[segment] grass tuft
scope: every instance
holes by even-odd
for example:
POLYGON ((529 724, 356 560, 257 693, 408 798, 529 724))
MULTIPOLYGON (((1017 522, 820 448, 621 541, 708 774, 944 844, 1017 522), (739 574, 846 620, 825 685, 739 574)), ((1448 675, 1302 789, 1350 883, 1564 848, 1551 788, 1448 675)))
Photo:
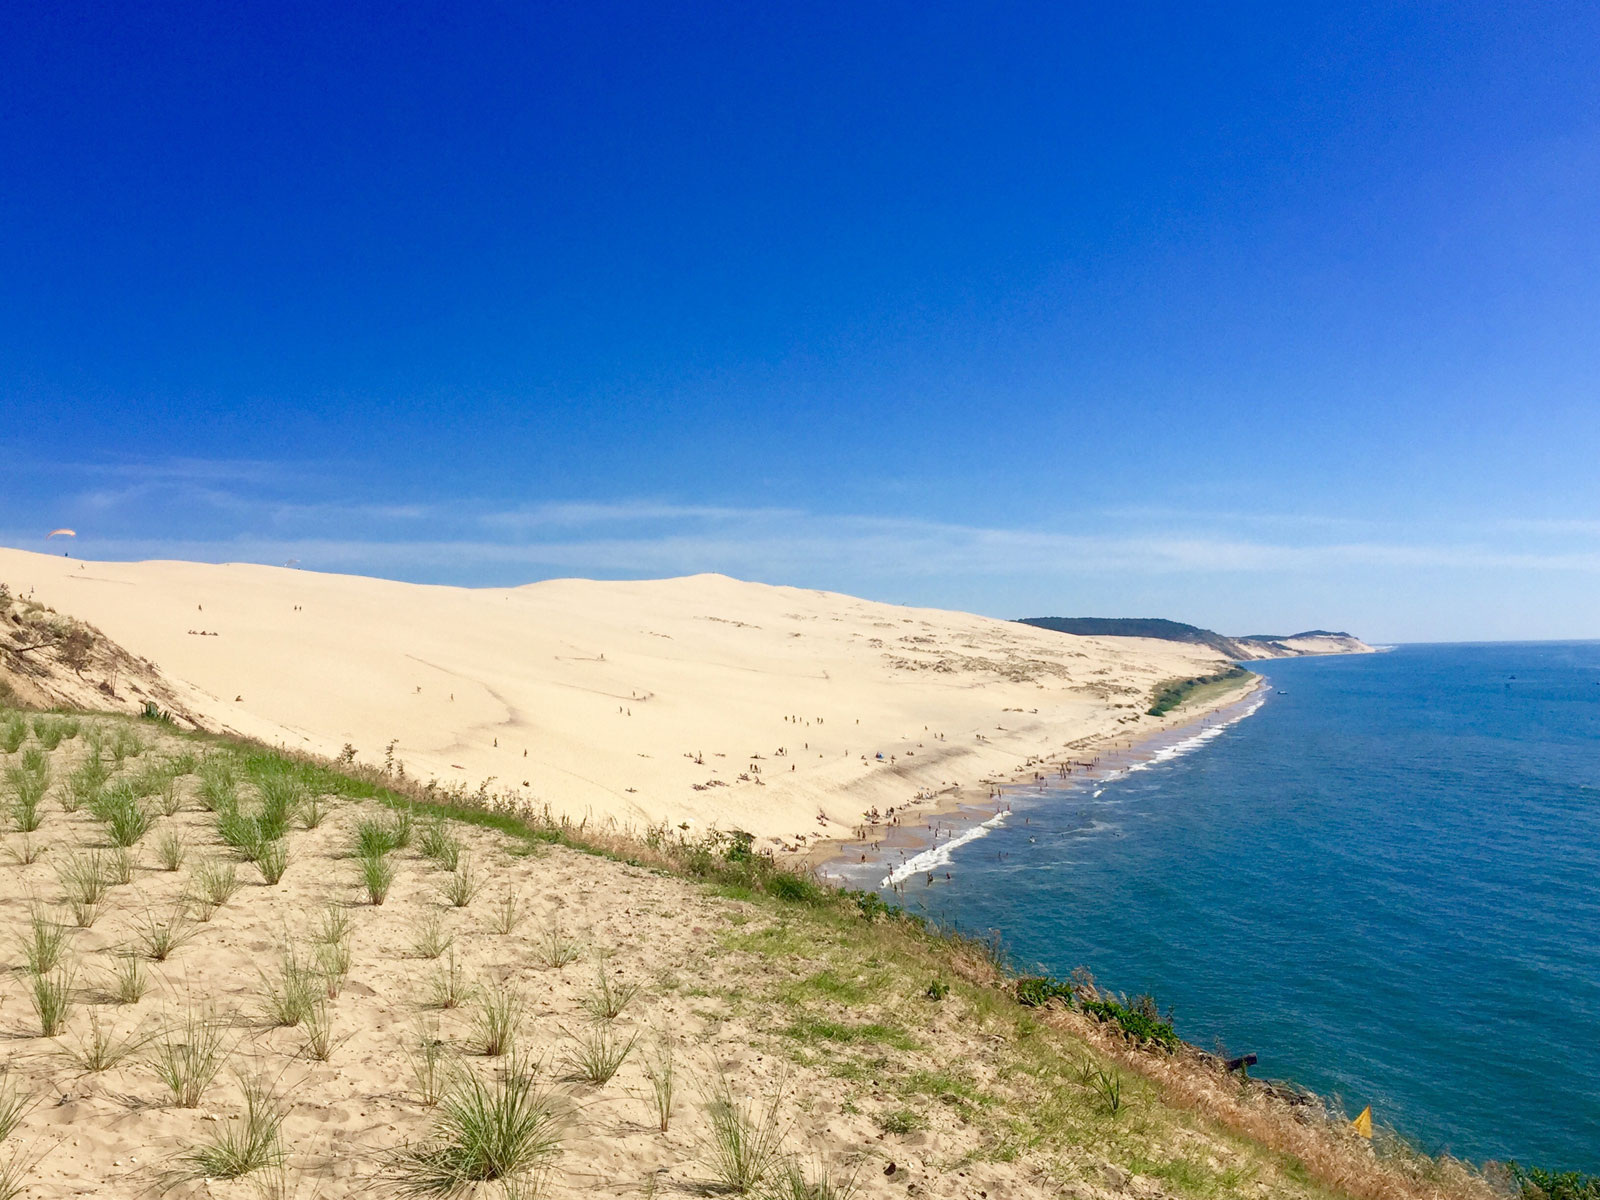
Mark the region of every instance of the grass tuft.
POLYGON ((525 911, 520 895, 513 885, 508 883, 505 891, 493 909, 492 926, 497 934, 508 936, 515 932, 525 916, 525 911))
POLYGON ((138 844, 152 826, 154 819, 148 810, 130 792, 115 791, 102 794, 101 810, 98 814, 105 825, 108 838, 115 847, 127 848, 138 844))
POLYGON ((0 1082, 0 1142, 5 1141, 16 1129, 22 1120, 35 1106, 38 1102, 36 1098, 21 1091, 13 1077, 0 1082))
POLYGON ((186 903, 178 900, 161 918, 148 908, 137 924, 135 931, 140 949, 145 957, 155 962, 164 962, 198 933, 186 903))
POLYGON ((784 1158, 775 1173, 775 1177, 763 1189, 766 1200, 850 1200, 859 1193, 858 1177, 859 1168, 842 1175, 821 1160, 814 1164, 810 1172, 794 1157, 784 1158))
POLYGON ((319 1062, 329 1062, 334 1051, 349 1037, 339 1037, 334 1034, 331 1008, 328 996, 318 996, 305 1015, 302 1025, 305 1036, 301 1049, 305 1056, 319 1062))
POLYGON ((133 882, 136 866, 136 862, 131 852, 125 848, 117 848, 109 853, 105 859, 106 867, 110 882, 116 886, 126 886, 133 882))
POLYGON ((158 783, 157 789, 153 794, 157 808, 161 815, 169 818, 176 815, 182 809, 182 799, 175 776, 170 767, 163 771, 158 783))
POLYGON ((150 984, 148 973, 143 963, 137 954, 124 951, 116 954, 107 989, 107 993, 111 1000, 119 1004, 137 1004, 148 991, 150 984))
POLYGON ((560 1121, 552 1096, 538 1088, 532 1074, 512 1066, 487 1083, 469 1071, 457 1070, 438 1104, 432 1128, 425 1142, 399 1150, 391 1159, 387 1169, 399 1196, 415 1198, 470 1196, 480 1184, 497 1183, 510 1195, 531 1196, 537 1189, 540 1179, 560 1151, 560 1121))
POLYGON ((169 872, 175 872, 181 869, 187 853, 187 845, 177 832, 169 831, 161 836, 156 845, 156 858, 162 869, 169 872))
POLYGON ((455 1064, 447 1044, 440 1036, 437 1021, 430 1024, 419 1023, 415 1043, 406 1046, 405 1051, 410 1064, 419 1100, 423 1105, 430 1107, 438 1104, 444 1093, 455 1064))
POLYGON ((463 846, 443 819, 433 819, 423 824, 418 839, 418 847, 422 855, 435 862, 448 871, 456 871, 463 846))
POLYGON ((302 827, 308 831, 317 829, 326 818, 329 810, 321 794, 311 793, 300 804, 298 812, 302 827))
POLYGON ((706 1106, 711 1132, 705 1146, 705 1164, 712 1172, 717 1183, 735 1194, 746 1195, 756 1190, 771 1177, 782 1162, 782 1147, 787 1131, 781 1122, 782 1086, 777 1087, 764 1102, 734 1096, 727 1077, 720 1075, 706 1106))
POLYGON ((1113 1118, 1117 1117, 1126 1104, 1122 1093, 1123 1081, 1121 1073, 1096 1070, 1090 1081, 1091 1089, 1100 1101, 1107 1115, 1113 1118))
POLYGON ((342 905, 337 903, 329 903, 323 909, 316 929, 313 934, 313 940, 320 944, 333 944, 346 942, 351 934, 351 921, 348 910, 342 905))
POLYGON ((603 1085, 614 1076, 637 1042, 637 1035, 630 1035, 624 1042, 609 1025, 594 1025, 585 1026, 581 1032, 570 1036, 573 1044, 568 1050, 566 1060, 571 1078, 597 1086, 603 1085))
POLYGON ((18 865, 27 866, 39 861, 50 847, 46 844, 34 841, 30 835, 25 834, 15 843, 7 843, 5 849, 7 856, 18 865))
POLYGON ((76 971, 69 965, 61 965, 47 973, 32 975, 30 979, 30 998, 42 1031, 42 1036, 55 1037, 63 1030, 70 1017, 73 1007, 72 994, 76 971))
POLYGON ((543 930, 534 950, 537 959, 544 967, 556 969, 566 966, 582 955, 582 947, 579 942, 565 936, 558 920, 552 920, 543 930))
POLYGON ((597 967, 597 980, 595 988, 582 1000, 582 1005, 595 1021, 614 1021, 640 991, 638 985, 620 985, 614 983, 601 962, 597 967))
POLYGON ((214 1008, 209 1006, 202 1008, 189 1008, 181 1023, 167 1026, 155 1040, 152 1066, 159 1079, 165 1084, 177 1107, 191 1109, 197 1107, 206 1090, 211 1086, 231 1052, 232 1024, 218 1017, 214 1008))
POLYGON ((267 1086, 255 1082, 244 1082, 245 1109, 238 1120, 221 1122, 215 1137, 186 1151, 180 1156, 183 1177, 189 1179, 237 1179, 256 1172, 282 1166, 286 1155, 280 1131, 288 1110, 267 1086))
POLYGON ((27 833, 36 832, 42 821, 41 806, 49 788, 49 764, 47 759, 40 759, 36 763, 7 767, 5 773, 6 785, 11 794, 10 814, 17 831, 27 833))
POLYGON ((413 835, 413 819, 409 810, 402 809, 387 820, 380 817, 368 817, 360 819, 356 828, 353 855, 358 858, 381 857, 409 846, 413 835))
POLYGON ((411 950, 416 957, 432 960, 437 959, 453 944, 454 936, 445 926, 441 915, 436 912, 430 912, 419 919, 413 929, 411 950))
POLYGON ((120 1037, 102 1024, 99 1012, 91 1009, 89 1016, 89 1029, 87 1035, 78 1036, 76 1047, 63 1047, 63 1052, 73 1064, 85 1073, 99 1073, 116 1067, 143 1047, 150 1039, 151 1034, 136 1030, 120 1037))
POLYGON ((64 957, 70 938, 70 930, 51 916, 39 905, 35 904, 30 907, 28 932, 20 940, 27 973, 37 976, 54 970, 64 957))
POLYGON ((262 1012, 264 1018, 275 1027, 297 1027, 305 1021, 318 1001, 325 998, 325 980, 315 964, 305 960, 291 943, 283 948, 275 975, 263 973, 262 1012))
POLYGON ((67 789, 60 799, 67 812, 75 812, 80 807, 90 807, 91 811, 110 776, 110 769, 97 754, 93 754, 69 775, 67 789))
POLYGON ((210 812, 221 813, 237 809, 237 777, 232 763, 224 757, 214 755, 206 758, 199 766, 199 798, 203 806, 210 812))
POLYGON ((363 854, 358 860, 360 883, 372 905, 381 906, 386 899, 396 876, 396 867, 386 853, 363 854))
POLYGON ((663 1038, 658 1040, 652 1052, 644 1055, 643 1070, 651 1089, 651 1099, 659 1130, 664 1133, 668 1131, 673 1107, 675 1077, 672 1044, 663 1038))
POLYGON ((452 1009, 462 1006, 475 994, 475 986, 471 983, 452 949, 443 965, 437 968, 430 980, 430 1002, 433 1008, 452 1009))
POLYGON ((227 904, 237 892, 240 886, 235 863, 214 859, 208 859, 198 864, 191 876, 192 892, 189 898, 195 909, 196 920, 207 923, 217 909, 227 904))
POLYGON ((445 898, 452 906, 460 908, 468 906, 481 890, 482 883, 477 876, 470 859, 463 859, 444 885, 442 891, 445 898))
POLYGON ((473 1015, 472 1026, 472 1046, 476 1052, 486 1057, 498 1057, 511 1053, 525 1010, 523 998, 515 988, 506 983, 496 983, 482 990, 473 1015))
POLYGON ((67 902, 79 927, 92 928, 113 881, 105 857, 98 851, 71 854, 57 866, 57 876, 66 892, 67 902))
POLYGON ((265 884, 275 886, 280 882, 290 862, 290 857, 287 839, 282 837, 265 842, 260 848, 255 863, 263 878, 265 884))
POLYGON ((334 942, 316 942, 312 948, 316 971, 321 980, 324 993, 327 999, 336 999, 341 993, 349 973, 352 961, 351 948, 348 939, 334 942))

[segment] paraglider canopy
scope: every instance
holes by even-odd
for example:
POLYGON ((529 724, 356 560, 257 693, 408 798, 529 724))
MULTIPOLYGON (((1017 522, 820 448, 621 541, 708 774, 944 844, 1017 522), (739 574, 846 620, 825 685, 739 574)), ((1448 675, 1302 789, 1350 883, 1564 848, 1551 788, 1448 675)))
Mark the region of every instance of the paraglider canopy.
POLYGON ((76 534, 74 530, 66 528, 62 528, 51 531, 47 536, 47 539, 59 536, 66 536, 75 537, 76 534))

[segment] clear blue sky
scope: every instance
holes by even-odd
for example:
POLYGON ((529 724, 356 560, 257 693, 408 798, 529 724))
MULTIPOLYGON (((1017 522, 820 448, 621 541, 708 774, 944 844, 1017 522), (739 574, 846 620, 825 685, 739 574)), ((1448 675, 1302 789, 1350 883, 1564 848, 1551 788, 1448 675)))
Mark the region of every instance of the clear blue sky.
POLYGON ((1591 4, 1197 5, 305 5, 9 5, 0 28, 0 542, 37 549, 53 525, 76 526, 82 556, 247 559, 443 582, 503 584, 556 575, 640 576, 710 571, 1000 614, 1164 615, 1243 633, 1342 626, 1381 640, 1600 636, 1600 7, 1591 4))

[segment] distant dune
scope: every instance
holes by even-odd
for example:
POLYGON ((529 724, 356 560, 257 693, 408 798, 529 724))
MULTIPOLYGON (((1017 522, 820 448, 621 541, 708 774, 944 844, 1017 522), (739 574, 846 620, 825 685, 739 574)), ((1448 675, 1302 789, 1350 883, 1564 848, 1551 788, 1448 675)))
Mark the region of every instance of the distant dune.
POLYGON ((133 707, 149 693, 204 725, 332 757, 352 745, 361 762, 402 765, 408 776, 544 802, 569 815, 740 829, 792 846, 847 834, 865 812, 961 785, 967 798, 983 799, 982 778, 1012 775, 1032 757, 1079 751, 1186 719, 1182 710, 1158 720, 1142 715, 1161 682, 1215 671, 1226 657, 1210 645, 1146 638, 1068 636, 1018 623, 944 611, 897 607, 830 593, 741 582, 716 575, 642 582, 549 581, 516 588, 464 589, 238 564, 92 562, 0 549, 0 580, 12 591, 89 623, 160 675, 119 682, 113 707, 133 707))
POLYGON ((1283 657, 1374 652, 1374 648, 1349 633, 1315 630, 1288 635, 1251 635, 1233 637, 1189 624, 1158 618, 1084 618, 1036 617, 1020 619, 1020 623, 1077 636, 1109 636, 1153 638, 1209 647, 1233 661, 1247 661, 1283 657))

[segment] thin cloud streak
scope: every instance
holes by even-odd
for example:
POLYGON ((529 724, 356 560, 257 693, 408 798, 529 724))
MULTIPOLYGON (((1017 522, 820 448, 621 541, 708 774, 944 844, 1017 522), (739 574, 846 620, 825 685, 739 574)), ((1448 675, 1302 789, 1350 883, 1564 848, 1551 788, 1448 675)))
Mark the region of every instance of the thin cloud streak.
POLYGON ((552 570, 574 573, 690 574, 708 571, 799 581, 839 567, 909 577, 1033 574, 1128 573, 1322 574, 1360 567, 1600 573, 1600 552, 1535 553, 1482 546, 1413 545, 1355 542, 1300 546, 1222 538, 1120 537, 977 528, 902 520, 802 518, 791 527, 564 540, 353 539, 272 537, 190 540, 127 538, 85 541, 80 550, 97 558, 167 558, 278 563, 293 559, 320 569, 414 573, 431 568, 466 574, 481 568, 523 568, 533 576, 552 570))

